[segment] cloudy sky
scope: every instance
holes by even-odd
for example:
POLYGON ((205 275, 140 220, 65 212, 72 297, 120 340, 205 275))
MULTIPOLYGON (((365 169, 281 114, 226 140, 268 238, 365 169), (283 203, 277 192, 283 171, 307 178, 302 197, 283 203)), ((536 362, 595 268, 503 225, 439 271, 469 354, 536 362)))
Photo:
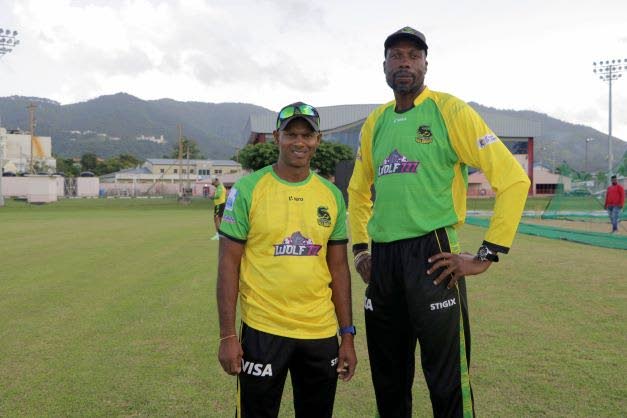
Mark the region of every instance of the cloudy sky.
MULTIPOLYGON (((431 89, 452 93, 462 99, 498 108, 539 111, 570 122, 585 124, 608 133, 608 85, 593 74, 593 62, 608 59, 627 59, 627 0, 525 0, 439 1, 225 0, 0 0, 0 28, 19 30, 21 45, 0 59, 0 96, 19 95, 46 97, 65 104, 83 101, 102 95, 125 91, 143 99, 171 98, 186 101, 221 102, 247 102, 278 110, 282 105, 301 99, 317 106, 359 103, 381 103, 392 99, 382 73, 383 41, 388 34, 408 24, 426 33, 429 48, 427 83, 431 89)), ((627 75, 613 84, 613 134, 627 141, 627 75)))

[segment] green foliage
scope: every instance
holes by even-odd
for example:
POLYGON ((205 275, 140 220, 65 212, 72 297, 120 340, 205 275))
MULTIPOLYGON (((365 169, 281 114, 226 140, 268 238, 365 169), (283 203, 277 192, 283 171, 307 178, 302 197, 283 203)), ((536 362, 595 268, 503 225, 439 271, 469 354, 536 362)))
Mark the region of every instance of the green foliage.
POLYGON ((239 162, 244 169, 255 171, 272 164, 278 160, 279 151, 277 145, 273 142, 268 142, 255 145, 249 144, 244 147, 239 153, 239 162))
POLYGON ((606 172, 602 171, 598 171, 596 175, 596 183, 600 185, 605 185, 609 184, 609 180, 606 172))
POLYGON ((623 156, 621 165, 618 167, 617 172, 619 174, 623 176, 627 176, 627 151, 623 156))
MULTIPOLYGON (((341 143, 322 141, 311 161, 311 168, 315 170, 322 176, 327 177, 333 175, 338 162, 344 160, 350 160, 354 158, 353 152, 351 148, 341 143)), ((273 142, 254 145, 249 144, 239 152, 239 161, 243 168, 255 171, 268 165, 275 163, 278 159, 279 151, 277 145, 273 142)))
MULTIPOLYGON (((205 156, 202 154, 196 141, 183 136, 182 141, 182 158, 197 159, 205 159, 205 156)), ((163 157, 165 158, 179 159, 179 146, 178 142, 174 144, 170 155, 163 157)))
POLYGON ((90 171, 95 172, 97 168, 98 162, 98 158, 95 154, 91 153, 85 153, 87 154, 83 154, 80 160, 81 164, 81 167, 83 171, 90 171))
POLYGON ((559 167, 557 167, 556 172, 562 175, 563 176, 570 177, 573 172, 573 169, 565 162, 567 161, 563 161, 562 164, 561 163, 559 167))
POLYGON ((322 141, 315 154, 311 162, 311 167, 324 177, 328 177, 334 175, 337 164, 341 161, 346 160, 351 160, 355 157, 351 148, 344 144, 333 142, 322 141))
POLYGON ((80 163, 76 163, 73 158, 64 158, 56 157, 56 172, 63 173, 67 176, 76 176, 80 175, 81 167, 80 163))
POLYGON ((123 169, 135 167, 143 162, 131 154, 122 154, 103 160, 99 160, 95 154, 91 153, 86 153, 81 158, 79 163, 75 162, 73 158, 64 158, 56 157, 57 166, 56 171, 64 174, 67 176, 78 176, 83 171, 90 171, 98 176, 119 171, 123 169))

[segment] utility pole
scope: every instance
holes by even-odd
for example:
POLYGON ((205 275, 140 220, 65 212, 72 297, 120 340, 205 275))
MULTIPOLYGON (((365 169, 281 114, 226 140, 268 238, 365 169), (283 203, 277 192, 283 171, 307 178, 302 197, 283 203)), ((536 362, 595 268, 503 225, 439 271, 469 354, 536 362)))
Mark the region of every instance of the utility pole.
POLYGON ((34 139, 35 117, 35 110, 37 106, 31 102, 27 108, 29 111, 30 138, 30 154, 29 171, 32 175, 34 172, 33 154, 34 144, 34 139))
POLYGON ((182 198, 183 194, 182 185, 182 166, 183 148, 182 127, 179 123, 177 126, 179 134, 178 145, 179 145, 178 158, 178 163, 179 169, 178 167, 179 181, 179 198, 182 198))
POLYGON ((586 142, 585 147, 585 169, 586 175, 588 172, 588 143, 595 140, 595 138, 586 138, 585 141, 586 142))
POLYGON ((608 178, 610 178, 612 174, 613 163, 612 146, 612 81, 622 77, 622 73, 627 70, 627 58, 623 59, 616 59, 597 62, 593 62, 593 73, 598 74, 601 80, 608 82, 609 88, 609 98, 608 111, 609 115, 608 120, 608 178))

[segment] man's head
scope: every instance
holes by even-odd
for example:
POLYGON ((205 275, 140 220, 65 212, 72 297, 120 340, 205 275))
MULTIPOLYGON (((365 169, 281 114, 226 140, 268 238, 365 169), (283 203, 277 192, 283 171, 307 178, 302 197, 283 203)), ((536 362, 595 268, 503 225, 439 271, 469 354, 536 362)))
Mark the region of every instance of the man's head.
POLYGON ((278 112, 276 124, 276 130, 272 133, 279 148, 279 160, 281 164, 293 168, 309 166, 310 161, 314 154, 321 140, 320 125, 320 119, 318 111, 312 106, 301 102, 297 102, 286 106, 278 112))
POLYGON ((220 182, 217 176, 213 176, 211 179, 211 184, 215 186, 219 184, 220 182))
POLYGON ((618 184, 617 183, 617 177, 616 175, 612 175, 611 178, 611 183, 614 185, 618 184))
POLYGON ((426 60, 428 46, 427 46, 425 37, 421 32, 409 27, 405 27, 393 33, 387 37, 384 43, 384 48, 385 60, 383 64, 384 72, 386 76, 386 81, 396 94, 418 94, 422 89, 428 64, 426 60))

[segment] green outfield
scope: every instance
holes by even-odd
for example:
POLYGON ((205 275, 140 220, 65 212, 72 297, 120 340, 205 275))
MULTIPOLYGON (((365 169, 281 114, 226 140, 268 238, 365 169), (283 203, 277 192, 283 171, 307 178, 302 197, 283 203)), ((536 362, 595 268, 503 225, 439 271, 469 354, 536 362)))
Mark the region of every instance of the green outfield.
MULTIPOLYGON (((218 330, 215 297, 217 242, 208 240, 214 232, 210 204, 200 200, 184 207, 171 200, 132 199, 124 200, 67 200, 39 207, 11 201, 0 212, 0 416, 188 416, 233 417, 236 381, 222 372, 216 358, 218 330)), ((468 279, 473 344, 471 373, 478 415, 487 417, 590 416, 627 416, 627 289, 625 252, 518 234, 513 250, 484 275, 468 279)), ((335 412, 336 417, 374 417, 375 411, 366 350, 362 309, 364 286, 356 275, 352 278, 359 364, 354 381, 338 384, 335 412)), ((417 371, 415 389, 415 416, 431 416, 423 376, 417 371)), ((476 251, 485 229, 466 225, 460 232, 463 250, 476 251)), ((294 416, 287 389, 280 416, 294 416)))

